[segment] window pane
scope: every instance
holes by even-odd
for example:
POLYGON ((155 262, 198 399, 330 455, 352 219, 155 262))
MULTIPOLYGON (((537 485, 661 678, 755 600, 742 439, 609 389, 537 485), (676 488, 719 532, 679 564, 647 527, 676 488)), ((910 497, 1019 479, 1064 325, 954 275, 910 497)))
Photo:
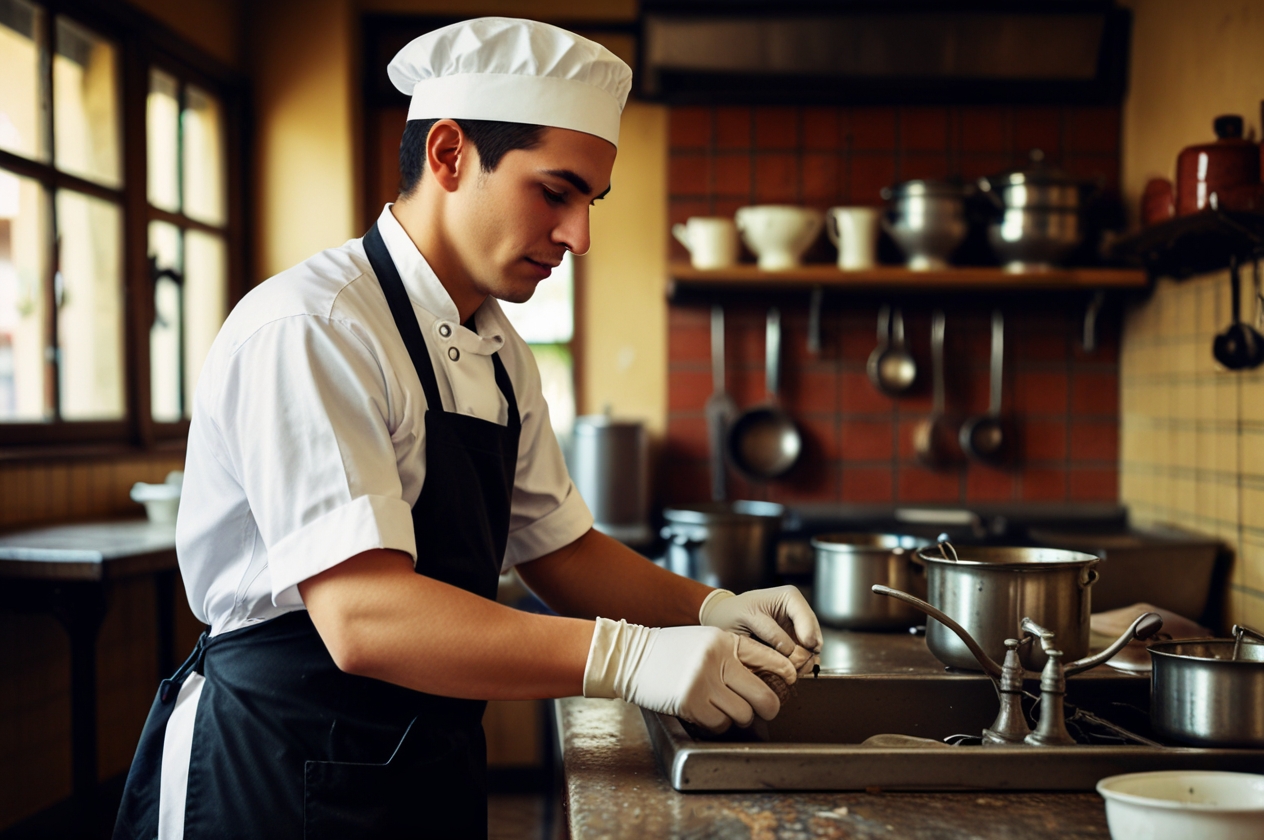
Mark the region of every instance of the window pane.
POLYGON ((180 211, 179 180, 179 118, 178 85, 174 77, 155 69, 151 70, 147 109, 148 201, 155 206, 173 212, 180 211))
POLYGON ((179 228, 165 222, 151 222, 149 228, 149 256, 159 275, 154 282, 154 321, 150 329, 150 369, 151 413, 154 421, 171 422, 179 420, 184 412, 181 404, 180 357, 182 325, 181 285, 178 279, 182 274, 182 242, 179 228))
POLYGON ((67 420, 118 419, 124 415, 122 271, 121 266, 121 211, 115 204, 65 190, 58 192, 56 205, 60 260, 60 286, 57 328, 61 367, 59 380, 62 418, 67 420))
POLYGON ((62 16, 56 19, 56 54, 53 65, 53 93, 56 166, 68 172, 111 186, 118 186, 121 182, 117 77, 117 51, 113 45, 86 29, 62 16))
POLYGON ((44 348, 48 346, 45 280, 49 242, 49 225, 46 193, 38 182, 0 171, 0 420, 28 422, 46 420, 50 414, 44 348))
POLYGON ((502 309, 522 338, 529 343, 551 344, 569 342, 573 335, 573 299, 574 263, 571 254, 566 253, 561 264, 554 270, 550 276, 538 284, 532 298, 524 304, 500 303, 502 309))
POLYGON ((42 109, 47 105, 40 65, 45 21, 43 10, 23 0, 0 0, 0 148, 34 159, 47 161, 47 145, 42 109))
POLYGON ((185 310, 185 415, 190 416, 197 381, 210 347, 226 316, 227 252, 224 240, 217 236, 191 230, 186 233, 185 310))
POLYGON ((573 361, 569 347, 562 345, 531 345, 540 371, 543 395, 548 405, 551 423, 556 435, 563 440, 568 437, 573 426, 575 415, 575 403, 573 361))
POLYGON ((185 211, 188 216, 212 224, 222 224, 225 220, 224 179, 224 121, 220 100, 191 84, 186 90, 186 102, 183 114, 183 178, 185 211))

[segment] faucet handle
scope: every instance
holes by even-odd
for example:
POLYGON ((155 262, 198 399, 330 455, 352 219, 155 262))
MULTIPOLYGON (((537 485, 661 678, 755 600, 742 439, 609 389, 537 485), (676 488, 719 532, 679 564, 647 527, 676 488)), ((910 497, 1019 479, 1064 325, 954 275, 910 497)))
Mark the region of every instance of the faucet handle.
POLYGON ((1144 639, 1152 637, 1162 628, 1163 620, 1159 614, 1150 612, 1140 615, 1124 633, 1101 652, 1078 660, 1065 666, 1065 675, 1070 676, 1096 666, 1110 659, 1134 639, 1144 639))
POLYGON ((1043 652, 1047 654, 1055 648, 1055 634, 1035 622, 1029 617, 1023 617, 1020 627, 1025 635, 1031 636, 1039 639, 1041 646, 1043 652))

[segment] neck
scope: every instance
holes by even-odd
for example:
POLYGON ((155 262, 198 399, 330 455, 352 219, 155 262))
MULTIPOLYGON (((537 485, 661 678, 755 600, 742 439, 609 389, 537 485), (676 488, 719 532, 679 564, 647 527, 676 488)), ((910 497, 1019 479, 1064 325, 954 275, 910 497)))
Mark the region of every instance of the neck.
POLYGON ((442 226, 435 221, 440 217, 426 208, 420 200, 400 199, 391 206, 392 213, 427 262, 458 309, 460 323, 465 324, 486 298, 486 294, 479 292, 450 245, 442 226))

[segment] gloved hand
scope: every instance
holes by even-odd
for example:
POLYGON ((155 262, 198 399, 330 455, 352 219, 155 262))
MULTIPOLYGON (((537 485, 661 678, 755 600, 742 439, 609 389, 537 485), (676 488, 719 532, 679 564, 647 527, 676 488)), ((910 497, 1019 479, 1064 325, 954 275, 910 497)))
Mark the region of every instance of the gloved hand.
POLYGON ((793 660, 799 674, 809 669, 822 647, 822 636, 819 623, 809 604, 795 586, 787 585, 773 588, 756 590, 737 595, 727 590, 715 590, 704 601, 699 612, 699 623, 742 635, 755 637, 793 660))
POLYGON ((723 732, 734 722, 743 727, 751 725, 755 714, 766 720, 774 718, 781 705, 775 693, 753 671, 771 671, 793 685, 798 675, 788 659, 772 649, 748 639, 710 627, 683 627, 653 628, 598 618, 585 669, 583 689, 584 697, 619 698, 651 710, 681 717, 714 732, 723 732))

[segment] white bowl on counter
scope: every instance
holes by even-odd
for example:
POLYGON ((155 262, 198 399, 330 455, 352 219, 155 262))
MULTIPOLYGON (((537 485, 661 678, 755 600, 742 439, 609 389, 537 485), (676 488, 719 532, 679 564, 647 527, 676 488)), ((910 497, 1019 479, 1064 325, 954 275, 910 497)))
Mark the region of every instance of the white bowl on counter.
POLYGON ((144 505, 148 519, 156 523, 172 523, 176 521, 181 493, 183 473, 179 471, 173 471, 167 475, 165 481, 160 484, 138 482, 133 485, 129 495, 132 500, 144 505))
POLYGON ((1155 771, 1112 776, 1098 781, 1097 790, 1105 799, 1108 824, 1112 840, 1186 840, 1193 837, 1202 840, 1256 840, 1264 836, 1264 775, 1217 771, 1155 771))

